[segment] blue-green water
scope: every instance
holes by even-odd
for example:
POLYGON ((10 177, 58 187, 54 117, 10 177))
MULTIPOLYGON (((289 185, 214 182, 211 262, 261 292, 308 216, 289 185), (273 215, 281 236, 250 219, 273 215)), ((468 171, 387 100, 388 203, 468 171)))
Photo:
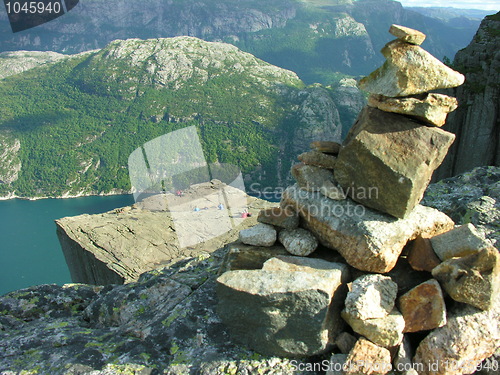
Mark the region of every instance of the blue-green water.
POLYGON ((68 199, 46 199, 31 201, 15 199, 0 202, 0 294, 34 285, 51 283, 62 284, 71 282, 70 276, 56 233, 55 219, 87 213, 92 214, 104 212, 134 203, 132 195, 123 195, 121 196, 95 197, 87 197, 68 199))

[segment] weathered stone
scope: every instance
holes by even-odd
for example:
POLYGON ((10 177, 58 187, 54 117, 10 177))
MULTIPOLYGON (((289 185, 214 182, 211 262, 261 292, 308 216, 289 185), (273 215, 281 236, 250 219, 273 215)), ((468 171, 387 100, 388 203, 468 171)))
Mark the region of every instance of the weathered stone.
POLYGON ((391 112, 411 116, 430 124, 440 127, 445 124, 448 113, 454 111, 458 106, 458 102, 456 98, 450 97, 445 95, 432 93, 414 97, 394 98, 373 94, 368 99, 368 105, 379 109, 386 112, 391 112))
POLYGON ((355 332, 367 338, 374 343, 380 346, 389 348, 400 344, 403 338, 403 331, 405 327, 405 321, 401 313, 397 309, 393 309, 388 315, 382 318, 376 318, 363 320, 343 310, 341 314, 342 318, 348 323, 355 332))
POLYGON ((357 278, 352 284, 345 300, 345 310, 347 314, 362 320, 385 317, 393 310, 398 289, 397 284, 392 281, 390 277, 378 274, 369 274, 357 278))
POLYGON ((418 370, 420 375, 445 375, 470 374, 475 372, 478 365, 485 359, 493 355, 500 345, 500 299, 497 297, 492 308, 486 311, 482 311, 466 304, 458 304, 448 315, 448 321, 446 325, 433 331, 426 336, 418 347, 414 359, 415 364, 423 367, 422 371, 418 370))
POLYGON ((343 332, 337 336, 335 340, 335 344, 343 354, 348 354, 352 349, 356 343, 357 340, 356 337, 347 332, 343 332))
POLYGON ((491 247, 461 258, 453 258, 442 263, 432 271, 433 276, 440 282, 446 292, 456 301, 469 304, 483 310, 486 310, 491 308, 499 293, 500 285, 500 256, 497 249, 491 247))
POLYGON ((390 97, 398 97, 419 94, 438 89, 450 88, 459 86, 463 84, 465 79, 463 75, 455 71, 447 66, 420 47, 415 45, 409 44, 399 40, 395 40, 388 43, 381 51, 386 59, 384 65, 360 81, 359 85, 361 89, 374 94, 378 94, 390 97))
POLYGON ((333 174, 331 171, 324 168, 317 167, 304 164, 297 164, 292 167, 291 173, 296 180, 300 187, 308 191, 319 191, 321 187, 325 185, 326 181, 332 183, 333 179, 333 174))
POLYGON ((285 209, 278 207, 274 207, 272 208, 260 211, 259 215, 257 220, 262 223, 271 225, 276 226, 287 229, 296 229, 299 225, 299 217, 297 212, 292 209, 285 209))
POLYGON ((326 375, 342 375, 344 374, 343 369, 347 360, 348 355, 346 354, 335 354, 331 356, 328 364, 328 368, 326 370, 326 375))
POLYGON ((432 236, 445 232, 453 228, 454 224, 447 216, 436 210, 421 206, 417 206, 405 219, 397 219, 359 205, 349 199, 338 201, 329 199, 318 193, 309 192, 299 189, 296 185, 288 188, 283 192, 281 204, 283 207, 290 206, 297 210, 303 219, 305 225, 319 240, 324 246, 337 250, 351 266, 364 271, 383 273, 390 271, 395 265, 402 250, 408 241, 414 239, 417 235, 432 236))
POLYGON ((421 45, 425 39, 426 35, 420 31, 399 25, 394 24, 390 26, 389 32, 400 40, 412 44, 417 45, 421 45))
POLYGON ((399 298, 399 308, 404 317, 405 323, 404 332, 414 332, 426 330, 431 330, 442 326, 446 324, 446 307, 440 285, 436 280, 430 280, 414 288, 399 298))
POLYGON ((219 273, 222 274, 228 271, 241 270, 261 269, 266 261, 272 258, 282 255, 287 255, 289 254, 283 246, 262 247, 252 246, 237 243, 233 243, 226 246, 227 253, 222 263, 219 273))
POLYGON ((301 228, 295 229, 285 229, 279 232, 279 239, 289 253, 299 256, 307 256, 314 252, 318 245, 318 241, 311 232, 301 228))
POLYGON ((330 169, 335 169, 336 157, 322 152, 316 151, 311 151, 300 154, 297 159, 305 164, 316 166, 323 168, 330 169))
POLYGON ((339 143, 330 141, 314 141, 316 142, 312 142, 310 146, 312 150, 325 153, 327 154, 338 155, 339 152, 342 146, 339 143))
POLYGON ((438 258, 433 249, 430 239, 421 236, 417 236, 417 238, 410 243, 409 246, 408 261, 411 266, 414 270, 431 272, 433 269, 441 263, 440 259, 438 258))
POLYGON ((345 375, 385 375, 392 369, 391 360, 391 356, 388 349, 380 347, 364 338, 362 336, 357 342, 355 346, 348 355, 344 372, 345 375))
POLYGON ((235 339, 261 353, 282 356, 309 356, 325 352, 334 341, 335 336, 341 332, 343 327, 339 314, 338 307, 345 296, 343 284, 348 274, 347 265, 328 262, 316 259, 293 257, 283 257, 279 259, 272 259, 265 263, 262 270, 251 270, 231 271, 219 276, 217 290, 219 301, 218 310, 220 316, 229 328, 235 339))
POLYGON ((492 246, 476 229, 473 224, 469 223, 455 228, 450 231, 434 237, 430 239, 434 251, 441 261, 445 261, 455 257, 461 257, 475 253, 492 246))
POLYGON ((341 188, 337 186, 333 179, 333 174, 331 171, 324 168, 302 164, 296 164, 292 169, 292 174, 301 188, 305 190, 314 192, 318 191, 326 197, 336 200, 342 200, 346 197, 341 188))
POLYGON ((433 171, 440 165, 455 136, 438 128, 423 126, 405 117, 390 113, 384 112, 374 108, 366 107, 361 113, 357 122, 351 130, 338 157, 335 172, 335 179, 351 198, 363 204, 402 219, 409 214, 421 200, 432 176, 433 171))
POLYGON ((215 292, 215 279, 224 254, 221 249, 207 256, 184 260, 166 267, 141 274, 139 281, 122 286, 97 287, 89 285, 75 284, 63 286, 43 285, 10 293, 0 297, 0 373, 7 375, 25 373, 59 375, 91 374, 99 375, 136 374, 154 374, 160 369, 167 374, 176 375, 195 373, 201 375, 210 375, 220 373, 238 373, 237 369, 250 374, 264 373, 278 375, 289 374, 294 365, 305 365, 304 361, 260 355, 243 347, 229 338, 229 333, 216 313, 217 298, 215 292), (178 304, 174 306, 171 302, 178 297, 170 295, 173 280, 186 286, 176 290, 183 292, 183 298, 178 298, 178 304), (123 319, 127 325, 115 325, 123 319), (93 309, 85 310, 92 303, 93 309), (184 289, 189 291, 188 295, 184 295, 184 289))
POLYGON ((260 246, 272 246, 275 244, 277 237, 277 232, 273 226, 261 223, 259 223, 253 227, 240 231, 239 236, 240 241, 247 245, 260 246))

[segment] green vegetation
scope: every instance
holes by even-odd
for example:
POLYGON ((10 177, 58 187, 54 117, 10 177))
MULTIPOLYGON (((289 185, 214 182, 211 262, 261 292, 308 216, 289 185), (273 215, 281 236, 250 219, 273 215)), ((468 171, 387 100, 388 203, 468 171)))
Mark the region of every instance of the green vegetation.
MULTIPOLYGON (((248 174, 260 167, 267 171, 276 170, 278 150, 283 133, 294 132, 297 102, 291 99, 287 94, 297 92, 305 86, 289 72, 282 76, 278 69, 274 76, 264 71, 270 66, 263 62, 250 62, 242 74, 230 74, 225 71, 226 67, 205 69, 210 77, 204 84, 200 84, 199 77, 181 77, 162 86, 145 81, 152 76, 143 67, 128 64, 126 59, 106 57, 117 44, 95 54, 66 60, 46 67, 36 68, 0 81, 0 132, 21 141, 21 148, 18 155, 22 165, 18 180, 9 185, 0 183, 0 195, 15 190, 17 195, 29 197, 84 192, 107 193, 114 189, 130 190, 127 164, 130 153, 145 143, 164 134, 192 125, 197 127, 207 162, 235 164, 248 174)), ((275 184, 275 174, 269 172, 265 184, 275 184)), ((194 66, 201 64, 202 55, 199 60, 194 59, 194 66)))

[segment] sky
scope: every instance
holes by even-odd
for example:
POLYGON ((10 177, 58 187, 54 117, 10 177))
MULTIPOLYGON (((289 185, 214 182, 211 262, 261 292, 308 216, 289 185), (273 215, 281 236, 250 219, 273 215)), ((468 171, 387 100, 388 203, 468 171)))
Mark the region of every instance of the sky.
POLYGON ((462 9, 476 9, 493 10, 500 11, 500 0, 484 0, 480 1, 474 0, 460 0, 456 1, 436 0, 397 0, 405 6, 432 7, 452 7, 462 9))

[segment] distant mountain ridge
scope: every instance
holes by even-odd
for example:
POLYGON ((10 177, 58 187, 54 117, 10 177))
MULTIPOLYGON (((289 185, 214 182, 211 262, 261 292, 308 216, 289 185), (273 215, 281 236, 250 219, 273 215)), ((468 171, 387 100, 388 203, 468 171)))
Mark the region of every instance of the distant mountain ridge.
MULTIPOLYGON (((264 62, 228 44, 207 42, 191 37, 163 39, 114 41, 104 49, 64 58, 0 80, 0 196, 36 197, 90 195, 130 190, 127 162, 130 153, 150 140, 178 129, 193 125, 197 127, 207 162, 233 164, 242 169, 249 187, 258 182, 254 190, 283 186, 289 177, 289 170, 297 154, 307 149, 310 142, 319 139, 340 141, 343 126, 365 102, 352 80, 345 80, 335 87, 307 86, 294 73, 264 62)), ((22 65, 26 52, 14 54, 0 54, 0 71, 15 58, 22 65)))
POLYGON ((0 51, 30 50, 75 53, 101 48, 116 39, 192 36, 209 41, 223 41, 232 44, 272 64, 294 71, 307 83, 318 82, 328 84, 338 81, 345 74, 354 76, 367 74, 383 61, 378 52, 387 41, 387 29, 393 23, 401 24, 419 29, 430 36, 424 47, 438 58, 446 56, 452 59, 456 52, 467 45, 479 26, 479 20, 459 25, 436 18, 432 18, 404 8, 399 2, 391 0, 251 0, 175 0, 89 0, 81 2, 69 13, 58 19, 36 28, 14 34, 10 30, 5 13, 0 13, 0 51))

